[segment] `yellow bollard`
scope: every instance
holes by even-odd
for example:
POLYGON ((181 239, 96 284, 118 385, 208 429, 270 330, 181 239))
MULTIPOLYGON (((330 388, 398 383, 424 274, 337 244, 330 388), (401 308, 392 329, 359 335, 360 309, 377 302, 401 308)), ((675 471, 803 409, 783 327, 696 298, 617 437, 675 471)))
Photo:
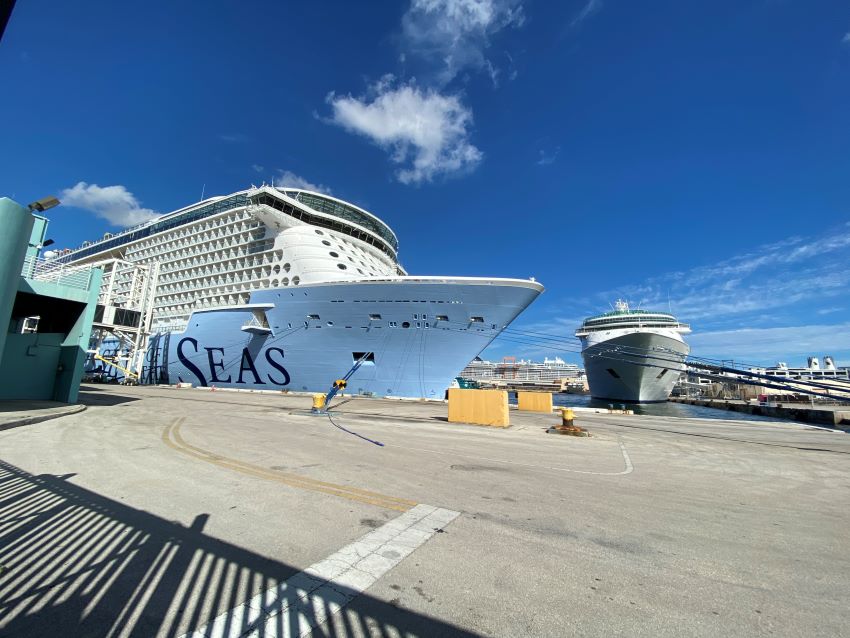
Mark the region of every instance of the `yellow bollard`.
POLYGON ((561 408, 562 423, 559 425, 554 426, 547 429, 547 433, 562 434, 583 437, 591 436, 585 429, 574 424, 574 412, 572 408, 561 408))
POLYGON ((325 395, 317 393, 313 395, 313 405, 312 410, 315 412, 322 411, 324 407, 325 395))

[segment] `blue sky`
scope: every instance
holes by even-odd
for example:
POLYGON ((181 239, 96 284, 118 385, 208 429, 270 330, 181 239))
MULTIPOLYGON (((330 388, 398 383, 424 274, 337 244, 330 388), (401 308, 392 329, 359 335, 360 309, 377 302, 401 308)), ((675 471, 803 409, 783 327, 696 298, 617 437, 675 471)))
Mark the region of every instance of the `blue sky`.
MULTIPOLYGON (((258 2, 150 3, 143 8, 112 2, 65 3, 28 0, 18 2, 0 47, 0 67, 6 90, 0 109, 4 128, 0 192, 25 203, 47 194, 61 194, 66 205, 51 212, 51 234, 59 246, 73 246, 123 225, 187 205, 205 195, 229 193, 266 180, 314 186, 370 209, 394 227, 401 241, 400 260, 412 274, 537 277, 548 289, 514 327, 570 335, 583 316, 605 310, 616 297, 674 312, 695 328, 689 340, 696 355, 767 363, 829 353, 850 365, 850 7, 846 2, 785 0, 667 1, 414 0, 400 3, 258 2)), ((492 358, 575 354, 541 350, 502 340, 485 353, 492 358)))

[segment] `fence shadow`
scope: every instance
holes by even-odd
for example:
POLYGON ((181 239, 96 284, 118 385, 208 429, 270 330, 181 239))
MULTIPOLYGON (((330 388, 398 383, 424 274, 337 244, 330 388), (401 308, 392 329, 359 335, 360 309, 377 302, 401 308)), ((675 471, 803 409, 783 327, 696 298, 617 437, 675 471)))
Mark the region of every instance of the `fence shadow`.
POLYGON ((305 617, 330 619, 318 634, 340 636, 475 636, 456 626, 361 593, 340 614, 333 616, 340 595, 346 599, 357 593, 334 583, 334 600, 325 600, 314 593, 305 607, 302 592, 280 585, 298 572, 297 568, 203 534, 209 515, 200 513, 189 527, 125 505, 78 486, 69 480, 75 475, 33 475, 0 460, 0 636, 179 636, 201 629, 211 620, 225 613, 222 636, 238 636, 253 630, 266 638, 304 635, 305 617), (252 623, 247 615, 228 612, 262 592, 273 590, 279 602, 301 607, 302 613, 279 614, 273 622, 252 623))

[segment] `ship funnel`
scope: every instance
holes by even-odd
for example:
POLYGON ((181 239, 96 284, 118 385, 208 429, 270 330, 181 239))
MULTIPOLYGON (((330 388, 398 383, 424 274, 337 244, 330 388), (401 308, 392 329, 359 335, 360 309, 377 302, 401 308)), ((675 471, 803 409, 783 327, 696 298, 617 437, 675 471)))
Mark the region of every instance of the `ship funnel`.
POLYGON ((808 357, 807 362, 808 363, 807 368, 814 370, 819 370, 820 368, 819 359, 816 357, 808 357))
POLYGON ((836 367, 832 356, 824 356, 824 369, 829 370, 836 370, 836 367))

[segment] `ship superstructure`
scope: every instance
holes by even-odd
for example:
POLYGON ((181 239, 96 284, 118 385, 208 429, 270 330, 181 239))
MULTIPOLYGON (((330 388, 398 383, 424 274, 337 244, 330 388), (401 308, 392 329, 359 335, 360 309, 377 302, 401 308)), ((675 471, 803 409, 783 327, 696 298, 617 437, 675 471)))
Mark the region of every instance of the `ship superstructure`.
POLYGON ((682 336, 690 332, 690 326, 681 323, 671 314, 630 308, 627 302, 618 299, 613 311, 587 318, 575 333, 582 343, 582 354, 591 395, 595 399, 629 402, 653 402, 666 401, 673 386, 684 368, 684 361, 690 350, 682 336))
POLYGON ((466 363, 491 342, 544 288, 534 281, 511 279, 409 276, 397 261, 398 241, 392 230, 374 214, 340 199, 301 189, 261 186, 222 197, 210 198, 54 258, 68 266, 112 263, 102 294, 120 310, 122 289, 132 290, 135 268, 147 268, 156 273, 149 322, 149 340, 141 380, 159 383, 189 382, 205 385, 322 391, 365 353, 369 357, 348 386, 364 394, 439 397, 466 363))

